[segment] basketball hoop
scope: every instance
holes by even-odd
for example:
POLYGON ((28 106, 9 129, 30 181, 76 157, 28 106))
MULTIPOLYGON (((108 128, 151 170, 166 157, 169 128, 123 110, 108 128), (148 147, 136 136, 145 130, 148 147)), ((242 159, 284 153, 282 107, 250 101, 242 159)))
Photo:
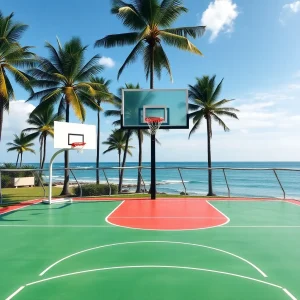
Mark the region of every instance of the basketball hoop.
POLYGON ((72 148, 77 150, 78 153, 83 153, 84 146, 87 144, 84 142, 73 142, 71 145, 72 148))
POLYGON ((150 132, 151 135, 155 135, 157 131, 160 127, 162 123, 164 120, 164 118, 158 117, 146 117, 145 120, 147 123, 149 127, 150 131, 150 132))

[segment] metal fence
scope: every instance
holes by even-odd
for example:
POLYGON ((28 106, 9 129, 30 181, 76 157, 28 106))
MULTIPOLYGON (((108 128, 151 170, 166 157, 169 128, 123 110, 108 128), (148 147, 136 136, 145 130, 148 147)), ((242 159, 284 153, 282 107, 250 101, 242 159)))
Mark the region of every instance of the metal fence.
MULTIPOLYGON (((8 202, 21 201, 26 199, 46 198, 48 191, 47 175, 50 170, 30 169, 0 169, 0 204, 8 202), (18 191, 13 189, 7 189, 7 187, 14 187, 13 178, 21 178, 24 177, 34 177, 34 184, 37 188, 35 189, 36 194, 24 195, 20 187, 18 191)), ((218 180, 220 181, 222 176, 223 183, 226 190, 221 192, 222 196, 232 197, 232 189, 235 185, 234 182, 241 177, 246 178, 250 178, 252 173, 257 174, 265 172, 266 176, 262 177, 261 184, 263 184, 273 176, 272 188, 275 188, 275 181, 282 195, 268 195, 272 197, 282 198, 285 199, 287 195, 285 187, 280 176, 290 179, 290 175, 281 175, 285 173, 292 172, 300 175, 300 169, 276 168, 239 168, 219 167, 211 169, 213 173, 218 172, 218 180), (243 177, 240 172, 246 173, 243 177), (232 172, 236 172, 233 177, 232 172)), ((114 167, 98 168, 90 167, 84 168, 80 167, 76 168, 69 168, 71 181, 79 187, 80 195, 82 195, 82 185, 85 183, 76 176, 76 172, 93 171, 99 170, 109 188, 109 196, 111 193, 111 188, 113 184, 109 178, 108 174, 116 173, 116 179, 120 169, 124 169, 124 172, 135 170, 140 174, 141 178, 143 193, 149 189, 149 184, 144 178, 144 172, 150 172, 150 167, 138 166, 136 167, 128 167, 122 168, 114 167)), ((180 194, 185 195, 189 194, 189 188, 186 183, 184 172, 191 171, 204 174, 203 172, 207 173, 208 168, 192 167, 156 167, 157 173, 168 170, 168 172, 176 172, 183 190, 180 194)), ((247 196, 247 183, 242 183, 239 191, 233 196, 247 196)), ((299 176, 299 183, 297 177, 293 182, 293 189, 297 191, 300 181, 299 176)), ((54 168, 53 172, 63 173, 65 169, 61 168, 54 168)), ((256 195, 258 197, 264 195, 256 195)), ((206 194, 204 192, 202 196, 206 194)))

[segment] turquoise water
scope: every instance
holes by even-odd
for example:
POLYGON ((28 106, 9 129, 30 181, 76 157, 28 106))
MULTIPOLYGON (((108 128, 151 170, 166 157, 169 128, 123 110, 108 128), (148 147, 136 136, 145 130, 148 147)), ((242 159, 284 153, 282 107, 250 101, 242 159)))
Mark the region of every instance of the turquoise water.
MULTIPOLYGON (((226 173, 232 196, 245 196, 282 197, 283 193, 278 183, 273 171, 243 171, 227 170, 226 173)), ((187 170, 181 169, 182 175, 189 195, 207 195, 207 170, 187 170)), ((160 192, 180 194, 184 189, 177 169, 163 170, 157 169, 157 190, 160 192)), ((300 162, 215 162, 212 167, 247 168, 293 168, 300 169, 300 162)), ((286 171, 278 171, 278 175, 286 191, 287 197, 300 198, 300 172, 286 171)), ((227 195, 227 189, 222 170, 213 171, 213 182, 214 192, 219 195, 227 195)), ((178 167, 182 168, 187 167, 206 167, 208 163, 202 162, 158 162, 156 167, 178 167)), ((134 185, 136 184, 137 170, 125 170, 124 177, 124 181, 125 189, 134 190, 134 185)), ((75 175, 80 182, 91 182, 95 181, 95 170, 74 170, 75 175)), ((118 170, 105 170, 110 183, 118 183, 118 170)), ((94 167, 95 163, 71 163, 70 167, 83 168, 94 167)), ((149 188, 150 178, 150 170, 143 170, 142 173, 146 188, 149 188)), ((54 181, 59 182, 63 180, 63 170, 54 171, 54 181)), ((101 167, 105 168, 112 167, 116 167, 117 163, 101 163, 101 167)), ((54 168, 64 168, 63 163, 55 163, 54 168)), ((136 166, 136 163, 127 163, 126 167, 136 166)), ((100 180, 104 183, 105 179, 102 172, 100 180)), ((150 167, 150 163, 144 163, 143 166, 150 167)))

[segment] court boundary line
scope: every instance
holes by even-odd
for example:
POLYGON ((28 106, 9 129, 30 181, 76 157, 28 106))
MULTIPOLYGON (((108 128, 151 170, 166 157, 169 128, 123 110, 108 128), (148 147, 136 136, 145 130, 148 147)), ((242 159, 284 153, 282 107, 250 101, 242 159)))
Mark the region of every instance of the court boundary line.
POLYGON ((10 300, 11 299, 15 296, 22 290, 24 289, 26 285, 24 286, 22 286, 19 288, 12 294, 7 298, 6 299, 6 300, 10 300))
MULTIPOLYGON (((209 200, 202 199, 201 201, 204 201, 211 206, 228 220, 224 223, 219 225, 211 226, 203 228, 198 228, 178 229, 150 229, 146 228, 130 227, 117 224, 111 222, 107 219, 127 200, 122 201, 111 213, 109 213, 105 219, 106 222, 114 226, 116 226, 122 228, 132 229, 136 230, 155 231, 169 231, 173 232, 178 231, 183 231, 200 230, 204 230, 219 227, 226 225, 230 220, 226 215, 221 212, 211 204, 207 201, 209 200)), ((192 198, 183 198, 185 199, 178 198, 180 199, 164 198, 172 201, 188 201, 192 198)), ((149 200, 152 201, 158 201, 161 199, 157 199, 155 200, 149 200)))
MULTIPOLYGON (((35 227, 40 228, 92 228, 106 228, 117 229, 118 227, 119 226, 111 225, 113 226, 107 225, 59 225, 55 225, 35 224, 30 225, 26 224, 0 224, 0 228, 3 227, 7 228, 12 227, 12 228, 16 227, 33 228, 35 227)), ((220 226, 223 228, 271 228, 269 229, 276 228, 300 228, 300 225, 231 225, 227 225, 225 226, 220 226)))
POLYGON ((39 276, 43 276, 45 273, 61 262, 77 255, 91 251, 109 247, 132 244, 154 243, 176 244, 183 245, 198 247, 216 251, 219 252, 224 253, 231 256, 243 261, 254 268, 255 269, 264 277, 268 277, 261 269, 254 264, 242 257, 235 254, 231 252, 226 251, 222 249, 209 246, 200 244, 189 243, 185 242, 165 241, 134 241, 132 242, 125 242, 110 244, 103 245, 79 251, 70 255, 66 256, 59 260, 55 262, 40 273, 39 276))
POLYGON ((70 276, 78 275, 95 272, 102 271, 116 270, 125 269, 131 269, 152 268, 179 269, 213 273, 230 276, 248 280, 267 285, 280 289, 286 293, 292 300, 297 300, 287 289, 282 287, 282 286, 250 277, 228 272, 221 271, 208 269, 189 267, 179 266, 157 265, 138 265, 136 266, 122 266, 102 268, 86 270, 70 273, 68 273, 51 277, 36 281, 28 283, 21 287, 5 300, 10 300, 18 293, 26 287, 48 281, 53 280, 70 276))

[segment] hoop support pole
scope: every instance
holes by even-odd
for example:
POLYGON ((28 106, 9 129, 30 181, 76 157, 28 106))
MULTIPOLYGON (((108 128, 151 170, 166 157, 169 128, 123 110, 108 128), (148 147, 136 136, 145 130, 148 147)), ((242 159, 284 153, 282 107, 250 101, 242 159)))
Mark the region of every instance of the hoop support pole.
POLYGON ((156 138, 154 133, 152 136, 151 134, 151 199, 154 200, 156 199, 156 155, 155 154, 156 138))
POLYGON ((49 168, 49 186, 48 203, 51 204, 52 202, 52 180, 53 166, 54 160, 56 157, 56 156, 65 151, 73 150, 75 148, 63 148, 54 153, 52 157, 51 158, 49 168))

